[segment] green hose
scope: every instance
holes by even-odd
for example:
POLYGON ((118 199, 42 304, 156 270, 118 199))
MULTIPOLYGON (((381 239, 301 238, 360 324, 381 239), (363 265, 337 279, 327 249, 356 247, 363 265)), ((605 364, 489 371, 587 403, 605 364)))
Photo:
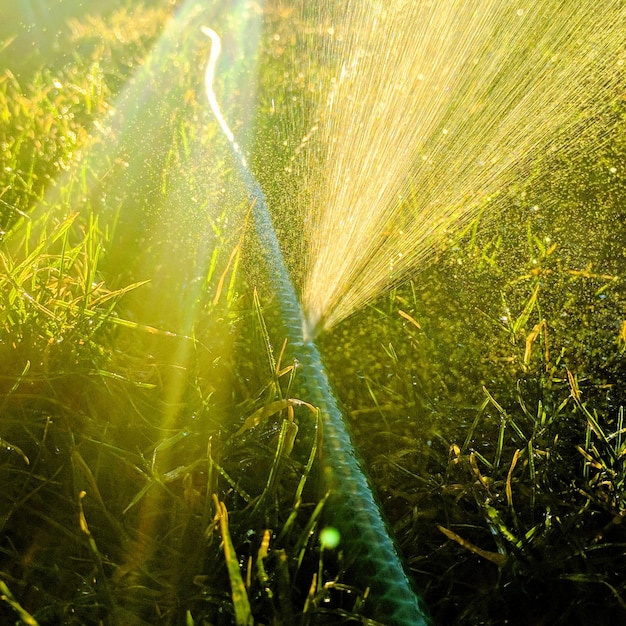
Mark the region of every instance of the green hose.
POLYGON ((330 494, 327 506, 332 518, 328 520, 339 532, 344 550, 355 562, 354 583, 370 590, 369 600, 371 616, 379 622, 393 626, 424 626, 429 623, 423 604, 413 590, 401 562, 369 483, 359 461, 331 388, 317 348, 307 332, 303 313, 285 265, 262 189, 250 172, 239 148, 221 113, 212 88, 215 63, 220 53, 220 40, 216 33, 203 26, 202 31, 212 39, 211 55, 206 69, 206 91, 213 112, 229 141, 249 197, 254 227, 271 290, 276 296, 285 333, 290 343, 290 352, 299 364, 299 378, 307 401, 319 409, 323 427, 323 441, 324 489, 330 494))

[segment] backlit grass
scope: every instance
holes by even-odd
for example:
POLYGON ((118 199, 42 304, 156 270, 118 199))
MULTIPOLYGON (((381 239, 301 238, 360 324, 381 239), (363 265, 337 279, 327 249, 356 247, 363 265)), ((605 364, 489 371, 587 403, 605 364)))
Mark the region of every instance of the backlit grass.
POLYGON ((623 619, 625 590, 617 564, 624 551, 624 344, 623 340, 625 255, 622 242, 624 138, 620 136, 573 172, 569 164, 553 159, 548 173, 511 192, 511 210, 502 216, 498 229, 471 229, 453 242, 438 263, 324 340, 330 372, 345 368, 334 382, 350 407, 357 441, 369 442, 374 428, 378 433, 377 446, 362 445, 370 468, 426 600, 441 623, 609 623, 623 619), (343 351, 337 353, 330 347, 340 343, 343 351))
POLYGON ((303 442, 303 462, 291 458, 297 430, 292 409, 302 406, 314 424, 317 410, 287 395, 293 368, 269 352, 261 307, 244 298, 239 269, 247 219, 235 192, 225 192, 227 168, 214 151, 215 133, 206 112, 200 70, 207 54, 203 46, 175 53, 154 43, 170 15, 162 10, 139 7, 70 21, 56 44, 75 48, 59 67, 47 65, 2 74, 2 146, 4 151, 0 310, 1 390, 0 434, 1 514, 0 568, 2 621, 35 624, 184 624, 274 622, 314 619, 325 599, 327 581, 311 548, 321 507, 306 491, 318 441, 303 442), (170 91, 181 99, 166 103, 150 95, 161 80, 159 63, 186 67, 170 91), (143 124, 133 106, 140 97, 141 113, 156 116, 158 124, 143 124), (160 144, 147 141, 152 136, 168 139, 160 144), (186 79, 198 76, 197 90, 186 79))
MULTIPOLYGON (((0 218, 0 572, 0 613, 3 623, 46 624, 316 624, 356 620, 366 592, 341 579, 342 555, 329 546, 320 550, 317 537, 324 500, 315 489, 319 441, 301 436, 303 419, 316 426, 316 409, 292 393, 297 369, 281 357, 282 338, 271 335, 271 302, 253 295, 259 284, 247 230, 247 210, 204 99, 202 73, 208 47, 199 24, 217 27, 236 19, 213 9, 188 15, 185 43, 179 49, 158 47, 175 9, 135 5, 78 16, 64 26, 51 56, 0 75, 0 218)), ((438 624, 618 623, 624 619, 626 595, 621 573, 625 545, 624 319, 624 139, 619 130, 625 112, 616 104, 603 127, 611 141, 573 165, 555 156, 502 194, 508 210, 486 230, 479 220, 441 246, 436 262, 406 284, 321 337, 328 368, 406 562, 438 624)), ((275 117, 310 95, 311 83, 292 69, 294 28, 307 28, 285 9, 268 7, 260 57, 259 110, 251 160, 273 203, 284 212, 298 188, 289 167, 295 152, 307 149, 302 137, 282 137, 275 117)), ((301 244, 283 221, 281 234, 296 257, 301 244)), ((307 128, 309 109, 293 113, 292 128, 307 128)), ((308 67, 315 74, 325 71, 314 59, 308 67)))

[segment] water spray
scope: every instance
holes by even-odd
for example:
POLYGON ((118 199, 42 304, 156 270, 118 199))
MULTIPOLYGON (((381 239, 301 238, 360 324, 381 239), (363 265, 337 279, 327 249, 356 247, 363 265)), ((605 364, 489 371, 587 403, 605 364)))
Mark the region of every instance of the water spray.
POLYGON ((252 207, 252 218, 265 268, 265 273, 278 302, 281 320, 295 358, 299 364, 300 380, 309 402, 317 407, 321 414, 323 429, 324 488, 330 493, 327 505, 333 513, 333 524, 339 531, 342 543, 348 555, 354 558, 358 565, 357 584, 369 587, 373 617, 391 626, 425 626, 428 622, 423 603, 412 588, 350 437, 332 391, 318 350, 308 329, 308 325, 285 264, 262 189, 248 168, 246 160, 222 114, 213 89, 215 66, 220 53, 220 38, 212 29, 203 26, 201 31, 211 39, 212 45, 205 76, 206 91, 211 109, 229 143, 238 166, 252 207))
POLYGON ((553 154, 575 163, 605 140, 604 124, 623 95, 626 65, 624 31, 626 4, 623 0, 599 2, 572 0, 439 0, 435 2, 396 0, 344 0, 315 3, 317 24, 333 25, 303 45, 318 51, 330 80, 326 87, 321 80, 316 105, 316 132, 307 143, 307 154, 322 167, 310 167, 306 157, 291 165, 295 176, 305 180, 299 211, 314 235, 306 240, 301 295, 304 310, 327 330, 424 267, 453 233, 458 233, 480 214, 484 225, 510 206, 511 194, 534 175, 544 176, 553 154))

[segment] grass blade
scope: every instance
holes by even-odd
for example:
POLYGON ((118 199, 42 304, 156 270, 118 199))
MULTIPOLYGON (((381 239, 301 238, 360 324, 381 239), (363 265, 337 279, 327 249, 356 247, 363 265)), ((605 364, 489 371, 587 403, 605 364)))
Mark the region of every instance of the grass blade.
POLYGON ((240 570, 237 555, 230 534, 228 524, 228 513, 224 503, 214 496, 215 504, 217 511, 215 520, 219 521, 223 544, 223 549, 229 577, 235 615, 235 622, 237 626, 252 626, 254 622, 246 589, 240 570))

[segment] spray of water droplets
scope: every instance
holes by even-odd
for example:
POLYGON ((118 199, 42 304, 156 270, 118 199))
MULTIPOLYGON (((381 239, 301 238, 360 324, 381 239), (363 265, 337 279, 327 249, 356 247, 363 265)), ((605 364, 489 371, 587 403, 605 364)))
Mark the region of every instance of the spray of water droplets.
POLYGON ((319 23, 325 25, 325 44, 319 53, 340 64, 318 112, 318 129, 309 139, 317 167, 309 174, 308 224, 309 238, 302 300, 312 328, 329 328, 423 264, 450 230, 466 224, 492 198, 489 210, 497 214, 497 195, 547 152, 564 149, 574 154, 573 137, 599 136, 594 124, 617 94, 617 87, 623 79, 625 4, 618 0, 600 3, 559 0, 440 0, 432 3, 397 0, 382 3, 348 0, 343 3, 319 3, 319 23))

